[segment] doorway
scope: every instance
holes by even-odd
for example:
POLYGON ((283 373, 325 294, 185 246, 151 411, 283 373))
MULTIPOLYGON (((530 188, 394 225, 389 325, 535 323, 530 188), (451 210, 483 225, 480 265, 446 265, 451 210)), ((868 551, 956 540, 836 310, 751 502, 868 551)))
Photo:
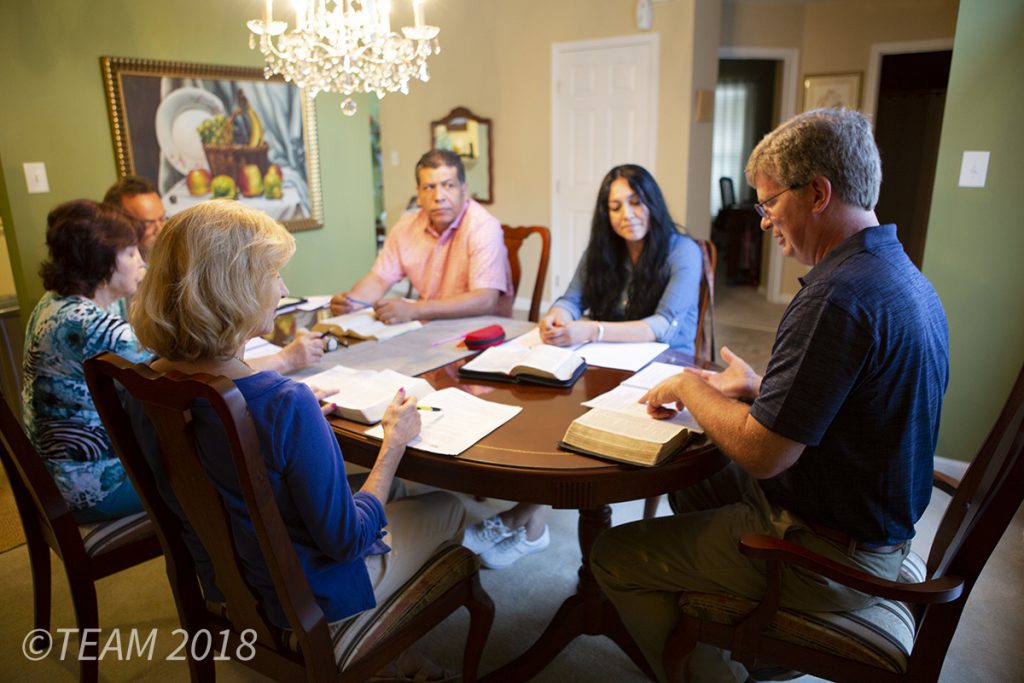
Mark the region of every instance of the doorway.
POLYGON ((883 181, 876 212, 881 221, 896 224, 898 236, 909 258, 920 269, 922 265, 951 59, 951 50, 883 55, 880 70, 875 121, 875 135, 882 160, 883 181))
MULTIPOLYGON (((724 47, 719 50, 719 60, 758 60, 770 63, 774 78, 773 108, 771 126, 790 118, 795 114, 795 107, 797 102, 799 50, 778 48, 752 48, 724 47)), ((758 289, 770 303, 787 303, 792 296, 784 292, 783 278, 784 258, 781 250, 776 242, 769 240, 761 252, 760 269, 762 275, 758 278, 761 284, 758 289)), ((712 185, 715 190, 719 189, 718 178, 712 178, 712 185)), ((741 187, 746 188, 745 179, 740 178, 741 187)))

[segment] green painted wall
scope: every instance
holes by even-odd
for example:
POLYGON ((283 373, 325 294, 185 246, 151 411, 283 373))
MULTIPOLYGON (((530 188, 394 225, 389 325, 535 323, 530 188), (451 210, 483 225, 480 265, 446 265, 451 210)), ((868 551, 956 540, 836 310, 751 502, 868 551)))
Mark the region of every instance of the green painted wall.
POLYGON ((961 0, 958 19, 923 270, 935 286, 945 306, 950 326, 951 350, 951 381, 946 397, 937 454, 967 460, 973 458, 995 419, 1024 360, 1024 206, 1021 201, 1023 175, 1020 169, 1024 146, 1020 112, 1024 111, 1024 39, 1024 4, 1018 0, 961 0), (986 187, 975 189, 957 187, 963 151, 988 149, 991 153, 986 187))
MULTIPOLYGON (((161 2, 130 0, 35 0, 31 2, 0 2, 0 99, 3 103, 0 130, 0 160, 3 169, 0 202, 20 305, 26 313, 43 292, 37 272, 45 253, 45 219, 50 208, 65 200, 81 197, 99 198, 117 176, 99 62, 102 55, 242 66, 263 66, 260 54, 249 50, 245 19, 256 17, 262 5, 254 0, 181 0, 161 2), (27 194, 22 163, 45 161, 51 190, 48 194, 27 194)), ((368 106, 361 97, 359 114, 351 118, 341 115, 338 96, 321 94, 316 101, 325 221, 323 229, 297 233, 298 253, 283 273, 292 292, 302 294, 330 293, 349 286, 368 269, 375 254, 368 106)))

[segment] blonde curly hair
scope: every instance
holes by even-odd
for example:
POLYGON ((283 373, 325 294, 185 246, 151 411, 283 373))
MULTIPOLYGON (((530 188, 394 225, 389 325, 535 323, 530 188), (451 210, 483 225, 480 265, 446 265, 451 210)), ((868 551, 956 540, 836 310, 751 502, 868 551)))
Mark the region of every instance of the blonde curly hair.
POLYGON ((174 215, 159 234, 153 247, 146 274, 131 304, 129 318, 140 342, 160 356, 175 361, 189 361, 230 358, 256 331, 267 312, 259 296, 295 252, 295 240, 289 232, 263 212, 246 208, 232 200, 214 200, 200 204, 174 215))

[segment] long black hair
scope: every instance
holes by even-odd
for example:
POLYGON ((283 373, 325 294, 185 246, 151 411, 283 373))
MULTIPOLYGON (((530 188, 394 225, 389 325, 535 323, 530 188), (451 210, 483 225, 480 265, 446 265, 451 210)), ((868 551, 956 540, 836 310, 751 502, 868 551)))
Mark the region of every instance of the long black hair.
POLYGON ((676 230, 660 188, 650 173, 640 165, 626 164, 611 169, 603 180, 598 193, 586 255, 586 279, 583 289, 583 309, 590 309, 590 316, 596 320, 637 320, 653 314, 670 277, 668 257, 672 235, 676 230), (649 211, 649 226, 638 261, 633 268, 633 277, 629 279, 629 257, 626 241, 613 231, 610 219, 608 203, 612 183, 619 178, 624 178, 649 211), (628 279, 626 315, 616 311, 628 279))

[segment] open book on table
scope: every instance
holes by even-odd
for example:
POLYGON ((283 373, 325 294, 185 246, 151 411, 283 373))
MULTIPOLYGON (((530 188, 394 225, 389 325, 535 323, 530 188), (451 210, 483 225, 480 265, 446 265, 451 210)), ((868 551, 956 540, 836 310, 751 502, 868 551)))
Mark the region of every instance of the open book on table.
MULTIPOLYGON (((420 404, 438 410, 421 412, 421 433, 407 444, 410 448, 447 455, 457 455, 471 447, 485 436, 510 420, 523 409, 519 406, 511 406, 481 399, 459 389, 450 387, 435 392, 420 400, 420 404)), ((364 432, 367 436, 383 440, 383 427, 378 425, 364 432)))
POLYGON ((337 336, 347 336, 360 339, 371 339, 382 340, 389 339, 422 327, 422 323, 418 321, 412 321, 391 325, 387 325, 376 318, 374 312, 370 309, 364 309, 355 312, 324 319, 316 323, 313 327, 313 332, 328 332, 337 336))
POLYGON ((659 420, 648 415, 646 406, 637 402, 646 392, 645 388, 621 384, 616 388, 584 403, 592 409, 572 422, 563 437, 561 445, 567 449, 635 465, 652 466, 683 449, 695 434, 704 432, 686 409, 667 420, 659 420))
POLYGON ((473 359, 459 368, 459 375, 463 377, 512 382, 525 382, 563 387, 572 386, 586 369, 586 361, 570 349, 546 345, 529 347, 512 343, 486 349, 473 359))
POLYGON ((322 402, 337 404, 334 413, 346 419, 366 424, 374 424, 380 421, 399 388, 405 387, 406 394, 422 399, 434 392, 433 386, 425 379, 412 377, 387 369, 379 371, 369 370, 356 370, 339 365, 325 371, 312 375, 301 380, 304 384, 331 392, 322 402))

